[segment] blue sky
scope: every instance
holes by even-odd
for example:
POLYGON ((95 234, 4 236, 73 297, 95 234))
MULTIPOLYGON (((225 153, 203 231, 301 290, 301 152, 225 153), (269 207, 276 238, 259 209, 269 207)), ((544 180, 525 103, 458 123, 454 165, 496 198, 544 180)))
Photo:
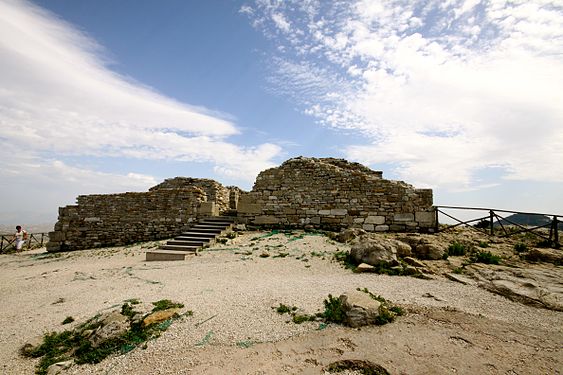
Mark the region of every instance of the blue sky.
POLYGON ((206 177, 249 190, 258 172, 298 155, 343 157, 384 171, 384 177, 403 180, 419 187, 433 187, 437 204, 482 206, 563 214, 563 7, 556 1, 449 0, 445 1, 330 1, 326 0, 182 1, 37 0, 33 1, 0 0, 0 224, 55 222, 58 207, 73 203, 78 194, 144 191, 166 178, 177 176, 206 177))

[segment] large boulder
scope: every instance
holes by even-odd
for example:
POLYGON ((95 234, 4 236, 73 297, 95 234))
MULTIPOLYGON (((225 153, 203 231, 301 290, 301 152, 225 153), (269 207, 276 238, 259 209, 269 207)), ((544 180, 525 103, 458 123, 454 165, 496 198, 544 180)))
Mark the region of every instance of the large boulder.
POLYGON ((339 297, 345 313, 345 324, 354 328, 372 324, 375 324, 376 320, 379 315, 381 303, 373 299, 366 293, 359 291, 351 291, 343 294, 339 297))
POLYGON ((399 264, 397 259, 398 247, 402 245, 398 241, 380 238, 370 235, 365 235, 357 238, 351 249, 350 255, 356 263, 366 263, 373 266, 377 266, 381 265, 388 266, 394 266, 399 264))
POLYGON ((412 250, 413 255, 420 259, 435 260, 443 259, 444 255, 446 254, 448 245, 441 242, 431 235, 409 234, 399 238, 399 241, 403 242, 409 245, 412 250))

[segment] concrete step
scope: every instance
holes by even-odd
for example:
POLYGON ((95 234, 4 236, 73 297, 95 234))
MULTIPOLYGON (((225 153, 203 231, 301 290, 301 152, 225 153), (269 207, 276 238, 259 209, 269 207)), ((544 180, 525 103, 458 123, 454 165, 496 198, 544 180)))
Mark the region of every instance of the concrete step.
POLYGON ((188 230, 189 233, 200 233, 217 234, 221 233, 224 229, 220 228, 207 228, 197 227, 193 227, 188 230))
POLYGON ((166 245, 161 245, 159 248, 163 250, 179 251, 184 252, 197 252, 197 250, 201 247, 199 246, 192 246, 174 245, 164 244, 166 245))
POLYGON ((185 260, 185 258, 188 253, 184 252, 173 251, 167 250, 152 250, 146 252, 146 261, 172 261, 185 260))

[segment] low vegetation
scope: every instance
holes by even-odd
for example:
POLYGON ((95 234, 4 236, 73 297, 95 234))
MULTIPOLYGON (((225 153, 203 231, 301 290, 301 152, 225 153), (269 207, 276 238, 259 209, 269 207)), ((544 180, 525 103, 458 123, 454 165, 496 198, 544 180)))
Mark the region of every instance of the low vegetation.
POLYGON ((453 243, 449 245, 447 252, 448 256, 462 256, 466 254, 466 246, 458 242, 453 242, 453 243))
MULTIPOLYGON (((172 302, 168 300, 162 300, 152 303, 155 307, 151 313, 141 314, 135 310, 133 302, 126 302, 122 305, 120 313, 127 318, 128 329, 119 335, 103 339, 95 344, 91 339, 97 330, 101 329, 104 321, 100 315, 95 316, 72 330, 66 330, 62 332, 53 332, 45 334, 42 343, 35 347, 29 344, 24 345, 20 350, 20 354, 26 357, 41 358, 36 369, 36 374, 47 374, 48 367, 55 363, 71 360, 76 364, 98 363, 111 354, 120 353, 126 353, 140 346, 145 347, 146 341, 159 336, 161 332, 166 330, 177 316, 164 321, 148 325, 143 325, 143 319, 155 311, 165 310, 174 307, 183 307, 183 304, 172 302)), ((73 317, 67 317, 66 321, 73 321, 73 317)))
POLYGON ((495 255, 493 254, 489 251, 479 251, 475 253, 473 253, 470 257, 470 261, 474 263, 495 264, 499 264, 500 260, 501 260, 500 256, 495 255))

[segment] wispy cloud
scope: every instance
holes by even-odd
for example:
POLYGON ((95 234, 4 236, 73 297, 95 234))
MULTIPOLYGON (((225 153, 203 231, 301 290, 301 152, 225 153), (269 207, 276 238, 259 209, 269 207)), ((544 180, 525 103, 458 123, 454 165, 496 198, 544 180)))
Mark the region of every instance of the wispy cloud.
POLYGON ((345 152, 348 157, 371 164, 391 163, 396 165, 396 174, 417 184, 464 189, 479 186, 479 172, 495 166, 508 179, 563 182, 563 109, 561 105, 563 88, 563 7, 560 2, 546 1, 386 1, 361 0, 348 2, 332 1, 259 1, 245 6, 253 25, 279 46, 272 80, 283 94, 287 94, 300 104, 304 112, 316 117, 321 125, 356 130, 368 137, 365 144, 347 146, 345 152), (288 32, 279 33, 280 26, 272 18, 273 14, 282 15, 292 25, 288 32))
MULTIPOLYGON (((240 132, 229 117, 220 113, 178 102, 150 88, 112 71, 102 48, 93 40, 54 15, 26 1, 2 0, 0 5, 0 139, 3 144, 14 146, 17 154, 3 154, 5 165, 17 165, 16 155, 24 150, 38 164, 56 170, 60 156, 69 155, 90 156, 109 156, 145 159, 159 159, 208 162, 216 166, 216 171, 236 175, 239 179, 252 181, 258 171, 272 165, 271 161, 281 150, 278 145, 264 144, 253 147, 241 147, 228 142, 228 137, 240 132)), ((129 181, 130 188, 138 187, 138 175, 125 174, 121 177, 85 170, 86 175, 94 172, 98 179, 113 184, 119 181, 129 181)), ((143 177, 141 185, 153 182, 150 177, 143 177)), ((67 165, 66 169, 80 174, 76 167, 67 165)), ((1 179, 9 177, 4 169, 0 174, 1 179)))

